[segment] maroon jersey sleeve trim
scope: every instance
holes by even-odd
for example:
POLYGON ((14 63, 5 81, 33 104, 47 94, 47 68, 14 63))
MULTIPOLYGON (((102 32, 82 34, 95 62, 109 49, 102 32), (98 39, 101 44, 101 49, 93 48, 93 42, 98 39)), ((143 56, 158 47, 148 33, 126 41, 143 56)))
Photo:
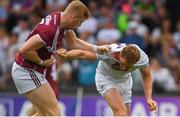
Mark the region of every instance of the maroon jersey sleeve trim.
POLYGON ((54 52, 57 48, 57 44, 58 38, 60 32, 59 25, 56 30, 56 32, 54 36, 53 41, 51 47, 45 47, 47 48, 49 52, 53 52, 54 54, 54 52))

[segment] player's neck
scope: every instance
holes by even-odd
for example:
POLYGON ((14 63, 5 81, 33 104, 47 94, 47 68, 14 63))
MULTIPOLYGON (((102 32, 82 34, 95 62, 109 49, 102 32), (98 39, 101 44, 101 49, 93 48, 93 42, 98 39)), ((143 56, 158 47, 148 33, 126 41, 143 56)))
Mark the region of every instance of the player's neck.
POLYGON ((66 21, 65 13, 63 12, 61 12, 60 25, 61 28, 64 29, 67 27, 66 24, 67 26, 66 21))

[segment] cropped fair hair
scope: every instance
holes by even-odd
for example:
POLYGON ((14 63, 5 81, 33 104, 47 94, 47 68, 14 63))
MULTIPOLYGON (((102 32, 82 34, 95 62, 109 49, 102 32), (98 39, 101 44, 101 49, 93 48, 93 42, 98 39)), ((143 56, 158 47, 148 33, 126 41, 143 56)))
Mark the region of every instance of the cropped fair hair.
POLYGON ((81 17, 85 19, 87 19, 91 16, 90 15, 88 8, 79 0, 74 0, 66 7, 65 12, 72 13, 81 17))
POLYGON ((139 49, 135 46, 131 44, 129 45, 128 45, 125 47, 123 49, 121 55, 122 53, 122 56, 126 58, 127 62, 128 63, 132 65, 136 63, 140 58, 140 53, 139 49))

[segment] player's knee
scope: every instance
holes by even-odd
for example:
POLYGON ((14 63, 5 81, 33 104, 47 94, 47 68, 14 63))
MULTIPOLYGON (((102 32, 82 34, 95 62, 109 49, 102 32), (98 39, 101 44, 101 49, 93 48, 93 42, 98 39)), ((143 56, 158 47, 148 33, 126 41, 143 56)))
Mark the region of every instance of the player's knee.
POLYGON ((114 114, 116 115, 123 116, 127 116, 128 115, 127 108, 124 106, 117 105, 112 108, 114 114))

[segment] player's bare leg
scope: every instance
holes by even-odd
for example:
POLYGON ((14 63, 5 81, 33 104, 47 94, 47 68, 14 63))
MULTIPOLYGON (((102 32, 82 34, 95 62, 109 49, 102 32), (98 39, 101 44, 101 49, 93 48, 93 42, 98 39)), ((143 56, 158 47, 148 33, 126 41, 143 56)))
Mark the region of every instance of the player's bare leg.
POLYGON ((128 103, 125 104, 126 107, 128 116, 130 116, 130 104, 128 103))
MULTIPOLYGON (((31 106, 28 106, 28 108, 26 112, 26 114, 27 116, 32 116, 36 114, 36 110, 38 109, 34 105, 31 104, 31 106)), ((66 114, 63 114, 64 112, 62 109, 61 111, 59 110, 62 116, 66 114), (62 112, 61 112, 62 111, 62 112)), ((59 106, 61 108, 61 103, 59 103, 59 106)))
POLYGON ((114 116, 126 116, 128 115, 126 107, 123 101, 122 97, 119 93, 119 92, 116 88, 112 88, 110 89, 106 92, 104 97, 107 102, 111 108, 113 112, 114 116))
POLYGON ((28 92, 25 94, 26 96, 32 103, 36 108, 36 112, 35 116, 40 116, 44 115, 53 116, 60 116, 59 105, 58 107, 58 102, 54 93, 50 85, 48 84, 50 83, 45 83, 45 84, 29 92, 28 92))
POLYGON ((28 115, 26 116, 31 116, 35 114, 37 109, 36 109, 34 105, 31 105, 28 109, 26 114, 28 115))

